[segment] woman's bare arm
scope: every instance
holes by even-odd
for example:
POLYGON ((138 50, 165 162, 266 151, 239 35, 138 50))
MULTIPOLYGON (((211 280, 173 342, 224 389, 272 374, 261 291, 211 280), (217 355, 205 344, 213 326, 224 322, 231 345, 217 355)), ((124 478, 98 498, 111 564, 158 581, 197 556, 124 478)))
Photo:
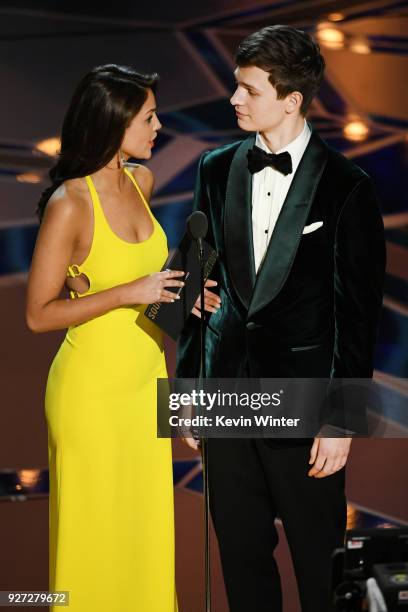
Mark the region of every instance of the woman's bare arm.
POLYGON ((67 268, 72 262, 72 255, 81 230, 81 204, 80 198, 70 196, 63 184, 55 193, 47 205, 45 214, 38 235, 28 279, 26 314, 27 325, 34 333, 62 329, 85 322, 118 307, 133 304, 140 304, 162 301, 170 302, 174 300, 174 294, 165 290, 164 287, 181 286, 182 282, 175 279, 184 273, 178 271, 154 274, 78 299, 61 299, 60 295, 66 279, 67 268))

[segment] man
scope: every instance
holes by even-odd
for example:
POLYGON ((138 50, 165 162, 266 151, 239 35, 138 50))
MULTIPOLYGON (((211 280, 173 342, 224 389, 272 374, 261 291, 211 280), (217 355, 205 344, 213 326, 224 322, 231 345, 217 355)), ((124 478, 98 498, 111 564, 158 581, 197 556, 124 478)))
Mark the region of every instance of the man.
MULTIPOLYGON (((240 129, 257 134, 204 154, 200 161, 194 205, 206 213, 209 220, 208 239, 219 253, 219 284, 221 307, 210 317, 206 331, 207 377, 292 377, 313 378, 372 377, 373 354, 382 301, 382 290, 385 262, 383 225, 371 179, 364 171, 325 144, 304 117, 319 86, 325 66, 318 45, 308 34, 287 26, 271 26, 247 37, 236 50, 236 90, 231 99, 240 129)), ((303 612, 327 612, 330 608, 330 572, 332 551, 343 543, 346 520, 344 485, 345 467, 351 438, 318 438, 280 441, 263 439, 208 439, 209 490, 212 516, 219 543, 226 588, 231 612, 279 612, 282 608, 280 578, 272 553, 278 541, 274 520, 277 515, 281 518, 291 550, 303 612)), ((181 377, 197 377, 199 330, 193 319, 188 322, 180 342, 177 375, 181 377)))

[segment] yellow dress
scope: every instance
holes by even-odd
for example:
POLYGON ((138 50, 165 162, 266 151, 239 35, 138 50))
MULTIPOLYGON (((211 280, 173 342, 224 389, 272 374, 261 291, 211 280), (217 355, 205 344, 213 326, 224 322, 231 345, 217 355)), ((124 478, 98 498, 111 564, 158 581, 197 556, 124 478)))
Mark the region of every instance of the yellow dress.
MULTIPOLYGON (((156 415, 156 378, 167 376, 161 333, 157 327, 142 315, 144 305, 117 308, 84 323, 70 327, 51 365, 46 390, 45 411, 48 428, 50 487, 50 591, 63 590, 70 592, 69 612, 176 612, 173 493, 171 440, 157 438, 156 415)), ((153 222, 154 231, 148 239, 139 243, 130 243, 118 237, 109 226, 90 175, 86 177, 93 203, 94 231, 90 253, 81 266, 70 266, 68 276, 86 275, 90 283, 89 290, 81 295, 71 291, 71 298, 92 294, 160 270, 167 257, 167 241, 163 230, 153 215, 133 175, 125 170, 145 205, 153 222)))

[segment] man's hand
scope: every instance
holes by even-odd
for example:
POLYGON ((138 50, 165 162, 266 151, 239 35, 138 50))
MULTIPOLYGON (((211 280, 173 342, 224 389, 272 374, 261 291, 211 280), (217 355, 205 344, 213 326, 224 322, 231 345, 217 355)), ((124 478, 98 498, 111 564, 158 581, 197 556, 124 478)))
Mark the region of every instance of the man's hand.
MULTIPOLYGON (((205 301, 205 311, 213 313, 217 312, 221 304, 221 300, 219 296, 205 288, 204 303, 205 301)), ((199 318, 201 318, 200 297, 198 297, 194 306, 191 312, 199 318)), ((208 279, 205 283, 205 287, 214 287, 218 284, 215 280, 208 279)))
POLYGON ((352 438, 325 438, 315 437, 311 450, 309 464, 314 464, 308 473, 308 477, 323 478, 333 474, 342 468, 346 463, 350 449, 352 438))

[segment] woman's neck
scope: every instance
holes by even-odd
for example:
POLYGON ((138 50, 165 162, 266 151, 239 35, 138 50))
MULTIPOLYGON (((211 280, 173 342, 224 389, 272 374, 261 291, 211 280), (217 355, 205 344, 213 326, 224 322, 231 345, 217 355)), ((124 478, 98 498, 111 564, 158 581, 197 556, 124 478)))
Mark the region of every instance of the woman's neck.
POLYGON ((99 184, 100 188, 104 188, 117 191, 122 192, 127 182, 124 171, 123 164, 126 160, 122 153, 118 153, 111 161, 98 171, 94 173, 94 177, 99 184))

